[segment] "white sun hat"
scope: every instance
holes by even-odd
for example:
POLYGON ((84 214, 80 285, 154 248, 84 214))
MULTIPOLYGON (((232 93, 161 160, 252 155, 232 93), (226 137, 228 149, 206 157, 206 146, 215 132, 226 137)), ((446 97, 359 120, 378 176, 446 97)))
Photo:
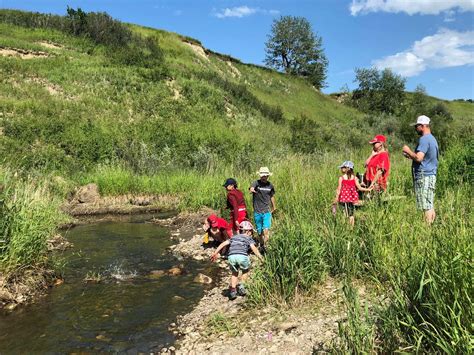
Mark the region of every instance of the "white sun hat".
POLYGON ((260 167, 260 168, 257 174, 258 174, 262 177, 263 176, 271 176, 272 174, 269 169, 268 167, 260 167))

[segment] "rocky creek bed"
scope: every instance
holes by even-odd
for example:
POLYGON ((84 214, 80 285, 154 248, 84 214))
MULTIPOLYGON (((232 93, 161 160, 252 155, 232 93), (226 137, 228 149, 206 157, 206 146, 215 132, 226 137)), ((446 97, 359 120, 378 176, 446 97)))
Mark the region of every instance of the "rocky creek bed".
MULTIPOLYGON (((219 258, 215 265, 220 268, 219 276, 214 287, 208 290, 191 312, 177 318, 175 323, 170 324, 169 330, 180 337, 173 347, 161 349, 162 353, 190 354, 217 353, 298 353, 328 352, 337 338, 339 321, 343 320, 344 316, 340 284, 336 280, 329 278, 315 289, 313 298, 301 299, 296 306, 253 308, 246 305, 244 296, 230 302, 227 296, 229 277, 227 263, 219 258)), ((201 225, 207 215, 213 211, 202 210, 197 213, 183 214, 168 219, 153 221, 171 228, 173 237, 180 242, 168 248, 178 259, 189 258, 201 261, 209 260, 214 248, 203 246, 201 225)))

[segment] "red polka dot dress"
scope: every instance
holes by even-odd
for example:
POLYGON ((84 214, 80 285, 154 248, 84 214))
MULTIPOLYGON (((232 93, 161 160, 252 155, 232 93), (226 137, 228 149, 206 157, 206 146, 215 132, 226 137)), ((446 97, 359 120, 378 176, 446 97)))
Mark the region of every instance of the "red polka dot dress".
POLYGON ((354 203, 358 202, 359 198, 358 199, 358 194, 355 182, 355 179, 347 180, 342 179, 342 183, 341 190, 339 196, 339 202, 344 203, 354 203))

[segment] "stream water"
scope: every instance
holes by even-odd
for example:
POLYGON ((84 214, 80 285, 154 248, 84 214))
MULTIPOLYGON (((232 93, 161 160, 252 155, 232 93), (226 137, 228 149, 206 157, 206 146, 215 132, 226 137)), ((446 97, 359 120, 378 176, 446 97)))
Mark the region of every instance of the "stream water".
POLYGON ((164 250, 173 243, 168 229, 140 220, 130 220, 121 222, 103 222, 75 227, 66 233, 66 238, 75 245, 63 254, 67 262, 64 273, 65 283, 53 288, 50 293, 33 304, 17 308, 14 312, 0 314, 0 353, 46 352, 50 353, 81 352, 146 352, 157 350, 174 342, 174 337, 167 329, 169 324, 175 320, 177 315, 189 312, 201 297, 206 286, 192 281, 199 272, 214 276, 208 265, 188 260, 178 261, 164 250), (184 275, 154 277, 149 274, 153 270, 168 269, 180 263, 186 271, 184 275), (101 279, 99 283, 84 282, 86 278, 97 278, 101 279))

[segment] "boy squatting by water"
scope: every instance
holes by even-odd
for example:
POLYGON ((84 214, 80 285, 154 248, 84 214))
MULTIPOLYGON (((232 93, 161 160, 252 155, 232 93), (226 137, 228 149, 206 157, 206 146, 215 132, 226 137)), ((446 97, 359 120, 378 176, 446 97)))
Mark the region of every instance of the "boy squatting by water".
POLYGON ((211 260, 215 261, 220 251, 227 246, 229 246, 228 258, 228 262, 231 273, 231 280, 229 290, 229 299, 234 300, 238 295, 245 296, 246 294, 244 283, 247 279, 250 266, 249 248, 260 260, 264 259, 256 247, 255 242, 252 237, 254 229, 251 223, 247 221, 242 221, 239 226, 240 234, 234 235, 232 238, 222 242, 211 256, 211 260), (241 279, 239 284, 239 271, 242 271, 241 279))
POLYGON ((342 176, 339 177, 338 185, 334 201, 334 205, 338 203, 344 210, 345 214, 349 219, 350 226, 354 226, 355 221, 354 214, 355 205, 359 200, 358 194, 357 190, 368 192, 372 190, 373 186, 369 188, 363 188, 360 184, 358 178, 354 174, 354 163, 351 161, 344 161, 339 167, 341 170, 342 176))

